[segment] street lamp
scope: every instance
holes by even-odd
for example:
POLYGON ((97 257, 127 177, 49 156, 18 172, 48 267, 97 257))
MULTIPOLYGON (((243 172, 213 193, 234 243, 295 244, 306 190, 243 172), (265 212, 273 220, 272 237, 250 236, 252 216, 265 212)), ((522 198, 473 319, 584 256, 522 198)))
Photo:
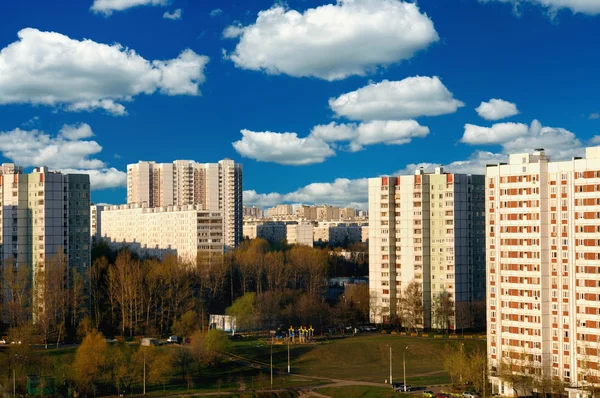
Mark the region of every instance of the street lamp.
POLYGON ((143 394, 145 397, 146 393, 146 347, 144 347, 144 354, 143 373, 143 394))
POLYGON ((287 346, 288 350, 288 367, 287 365, 288 369, 288 374, 291 373, 290 368, 290 338, 288 335, 288 342, 287 346))
POLYGON ((392 367, 392 349, 391 345, 388 345, 390 353, 389 357, 390 365, 389 363, 390 373, 390 386, 393 382, 392 367))
POLYGON ((408 348, 408 346, 407 345, 403 351, 403 374, 404 388, 404 392, 408 391, 407 390, 406 383, 406 374, 405 357, 405 353, 408 348))

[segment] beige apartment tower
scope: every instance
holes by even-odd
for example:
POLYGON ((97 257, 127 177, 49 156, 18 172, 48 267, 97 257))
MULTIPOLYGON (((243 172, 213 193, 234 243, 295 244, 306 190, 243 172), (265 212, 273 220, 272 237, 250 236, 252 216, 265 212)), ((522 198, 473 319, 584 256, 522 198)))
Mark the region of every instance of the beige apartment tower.
POLYGON ((459 329, 473 326, 475 312, 478 304, 482 310, 485 297, 485 241, 484 176, 444 173, 442 168, 437 168, 435 173, 426 173, 418 169, 416 174, 393 177, 370 178, 368 183, 369 197, 369 282, 372 299, 371 316, 373 322, 392 322, 402 318, 400 300, 405 289, 413 280, 421 284, 424 312, 420 326, 424 329, 459 329), (436 312, 435 303, 442 294, 452 300, 452 309, 443 322, 436 312))
POLYGON ((242 166, 229 159, 225 159, 215 163, 200 164, 193 161, 177 160, 171 163, 140 162, 128 165, 127 174, 127 203, 143 205, 151 208, 158 207, 200 205, 206 210, 213 212, 221 212, 223 216, 224 239, 226 248, 234 248, 242 241, 243 208, 242 199, 242 166))
MULTIPOLYGON (((510 368, 516 373, 527 374, 540 385, 554 383, 559 380, 565 383, 570 397, 589 396, 589 387, 598 383, 598 353, 600 338, 600 147, 586 148, 586 157, 552 163, 542 149, 529 153, 511 155, 508 163, 488 166, 486 172, 487 272, 488 301, 487 306, 487 342, 493 391, 503 395, 513 395, 513 387, 501 374, 510 368)), ((518 391, 530 395, 531 391, 518 391)))

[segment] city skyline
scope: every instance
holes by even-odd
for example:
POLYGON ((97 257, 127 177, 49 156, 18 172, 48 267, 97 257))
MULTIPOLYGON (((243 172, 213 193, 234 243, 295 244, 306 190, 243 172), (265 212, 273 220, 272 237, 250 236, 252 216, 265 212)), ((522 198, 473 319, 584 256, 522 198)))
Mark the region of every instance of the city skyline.
POLYGON ((224 5, 217 1, 137 1, 141 6, 129 7, 133 1, 64 1, 62 9, 38 0, 3 3, 0 12, 9 16, 0 29, 0 152, 4 161, 30 168, 44 165, 63 172, 84 171, 91 175, 94 203, 126 203, 126 165, 145 160, 189 159, 203 163, 228 158, 244 165, 245 205, 269 207, 283 202, 367 207, 367 177, 412 173, 416 167, 443 164, 449 172, 484 174, 484 164, 507 160, 507 154, 543 148, 553 161, 582 155, 585 147, 600 143, 600 108, 593 99, 600 86, 593 65, 597 64, 598 5, 576 1, 504 0, 471 2, 422 0, 417 6, 395 0, 287 2, 287 9, 262 0, 240 5, 224 5), (259 43, 252 40, 269 28, 284 32, 291 17, 315 30, 308 17, 321 18, 324 32, 337 32, 325 51, 315 51, 315 44, 297 31, 287 39, 274 35, 259 43), (409 37, 401 24, 380 23, 376 29, 357 22, 384 14, 405 17, 419 33, 409 37), (325 15, 335 15, 347 22, 342 30, 331 27, 325 15), (373 45, 360 51, 357 36, 368 38, 373 45), (23 63, 23 59, 38 59, 38 63, 23 63), (62 70, 59 75, 52 74, 53 67, 62 70), (470 23, 455 24, 457 17, 470 23))

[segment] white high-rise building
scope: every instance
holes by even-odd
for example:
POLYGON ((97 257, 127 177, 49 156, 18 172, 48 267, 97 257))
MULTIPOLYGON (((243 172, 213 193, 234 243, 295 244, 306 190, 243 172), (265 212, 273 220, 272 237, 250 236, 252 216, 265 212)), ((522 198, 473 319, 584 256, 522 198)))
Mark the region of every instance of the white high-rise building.
POLYGON ((128 165, 128 191, 127 200, 128 204, 146 205, 150 207, 158 207, 194 205, 201 205, 204 209, 214 212, 219 212, 223 213, 224 229, 224 236, 226 248, 236 247, 241 241, 242 237, 243 210, 242 197, 242 166, 229 159, 225 159, 215 163, 200 164, 193 161, 177 160, 172 163, 139 162, 135 164, 128 165))
MULTIPOLYGON (((488 301, 487 306, 487 342, 493 391, 506 396, 512 396, 515 388, 501 374, 510 368, 516 373, 527 374, 541 384, 559 380, 566 384, 569 397, 581 397, 590 385, 598 383, 598 354, 600 339, 600 147, 586 148, 586 157, 552 163, 542 149, 529 153, 510 155, 509 163, 488 166, 486 172, 487 266, 488 301)), ((520 387, 519 394, 530 395, 531 391, 525 391, 520 387)))
POLYGON ((420 169, 412 176, 369 178, 369 281, 373 302, 371 317, 374 322, 388 322, 400 315, 399 301, 406 286, 414 280, 421 285, 424 311, 421 327, 425 329, 449 327, 453 329, 469 327, 474 304, 485 300, 485 241, 484 176, 444 173, 442 168, 438 168, 435 173, 424 173, 420 169), (439 324, 439 317, 435 316, 432 303, 442 294, 448 294, 454 304, 447 325, 439 324))
POLYGON ((224 247, 223 218, 220 212, 205 210, 200 205, 173 206, 157 208, 149 208, 144 205, 122 205, 118 206, 105 206, 101 214, 101 228, 98 232, 105 241, 116 250, 125 247, 141 255, 161 257, 168 253, 175 254, 182 260, 192 264, 196 262, 197 252, 202 252, 216 254, 223 253, 224 247))

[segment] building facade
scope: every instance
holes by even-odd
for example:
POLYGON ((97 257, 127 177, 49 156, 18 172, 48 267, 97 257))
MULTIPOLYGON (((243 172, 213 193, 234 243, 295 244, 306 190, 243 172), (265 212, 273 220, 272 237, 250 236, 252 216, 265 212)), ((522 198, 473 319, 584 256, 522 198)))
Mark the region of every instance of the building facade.
POLYGON ((315 227, 313 231, 313 240, 316 242, 327 242, 330 246, 335 247, 361 242, 362 236, 361 227, 357 224, 333 223, 323 223, 315 227))
POLYGON ((244 206, 243 209, 243 215, 244 217, 257 218, 264 218, 265 214, 263 209, 256 207, 250 207, 244 206))
POLYGON ((102 213, 105 207, 106 206, 100 205, 90 205, 90 236, 92 243, 97 242, 101 239, 101 231, 102 213))
POLYGON ((50 171, 45 167, 35 168, 32 173, 23 174, 22 169, 11 164, 2 166, 0 181, 0 241, 1 249, 0 254, 2 262, 12 261, 15 267, 26 267, 31 270, 34 290, 36 286, 36 275, 44 270, 44 264, 58 254, 65 254, 69 275, 75 270, 82 276, 86 275, 91 262, 90 231, 90 182, 88 174, 66 174, 50 171))
POLYGON ((127 179, 128 194, 126 203, 131 204, 145 205, 151 208, 158 207, 200 205, 211 212, 221 212, 223 217, 225 248, 234 248, 239 244, 242 238, 243 208, 242 166, 229 159, 225 159, 215 163, 201 164, 193 161, 177 160, 172 163, 159 164, 141 161, 136 164, 128 164, 127 179))
POLYGON ((268 217, 271 217, 290 216, 294 214, 293 207, 294 206, 290 205, 283 204, 267 209, 267 213, 268 217))
POLYGON ((272 243, 278 243, 285 239, 287 231, 285 222, 277 222, 269 221, 267 222, 261 222, 244 225, 243 229, 244 239, 253 239, 260 238, 272 243))
POLYGON ((288 224, 286 227, 286 235, 287 243, 291 245, 295 244, 298 245, 303 245, 313 247, 313 232, 314 226, 309 223, 299 223, 297 224, 288 224))
MULTIPOLYGON (((531 153, 511 155, 508 164, 489 165, 486 170, 487 272, 488 301, 487 306, 487 339, 491 378, 494 391, 503 395, 512 395, 514 388, 502 375, 508 371, 529 375, 543 383, 559 380, 572 388, 568 390, 570 396, 580 396, 589 386, 598 382, 598 354, 600 335, 600 147, 587 148, 585 158, 574 158, 570 161, 552 162, 541 149, 531 153)), ((527 394, 531 391, 518 391, 527 394)))
POLYGON ((369 179, 369 278, 370 290, 374 298, 371 314, 373 322, 388 322, 401 315, 399 301, 405 288, 414 280, 421 285, 424 312, 420 326, 425 329, 448 327, 452 329, 468 327, 474 304, 485 300, 485 219, 484 176, 444 173, 442 168, 437 168, 434 174, 417 170, 416 174, 397 177, 383 177, 369 179), (442 325, 435 311, 435 303, 442 294, 450 297, 452 304, 451 316, 442 325))
POLYGON ((221 254, 224 250, 224 230, 221 212, 209 211, 198 205, 176 206, 153 208, 137 205, 122 205, 118 206, 106 206, 101 213, 100 234, 103 240, 115 249, 126 247, 142 256, 153 256, 161 258, 168 253, 177 255, 184 262, 195 264, 198 252, 203 252, 211 254, 221 254))

